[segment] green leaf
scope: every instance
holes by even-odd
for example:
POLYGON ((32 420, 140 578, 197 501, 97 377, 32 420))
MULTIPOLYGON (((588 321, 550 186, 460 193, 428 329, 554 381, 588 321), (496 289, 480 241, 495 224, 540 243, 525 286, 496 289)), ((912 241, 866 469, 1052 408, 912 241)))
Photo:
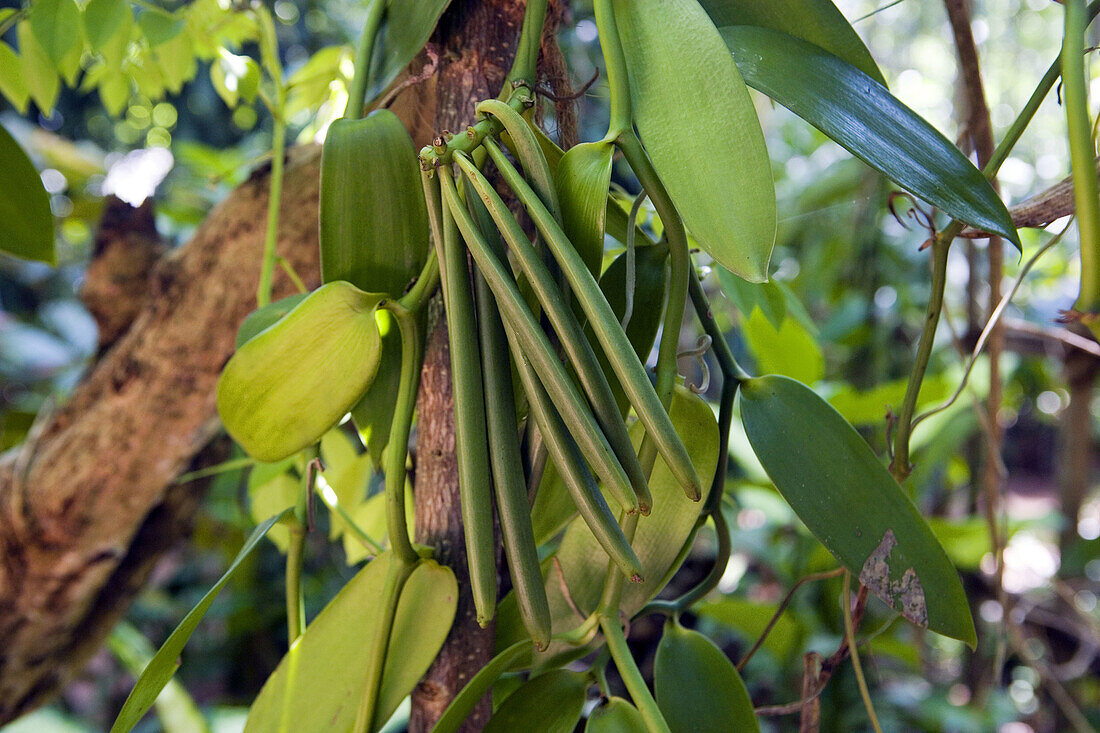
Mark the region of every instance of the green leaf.
POLYGON ((154 703, 161 691, 172 677, 179 665, 179 657, 188 640, 221 590, 270 529, 290 513, 285 512, 267 520, 255 528, 224 574, 180 623, 153 657, 136 683, 111 729, 111 733, 125 733, 133 729, 154 703))
POLYGON ((305 299, 309 295, 306 293, 298 293, 281 299, 259 308, 248 315, 238 328, 236 339, 236 348, 238 349, 254 337, 279 321, 305 299))
POLYGON ((115 34, 124 28, 128 28, 132 20, 132 14, 128 0, 90 0, 85 9, 84 21, 89 45, 93 50, 99 50, 114 38, 115 34))
POLYGON ((26 154, 6 129, 0 126, 0 168, 4 173, 0 189, 0 219, 4 224, 4 235, 0 240, 0 250, 22 258, 42 261, 52 265, 56 264, 53 216, 51 212, 48 193, 44 189, 40 176, 26 154))
POLYGON ((63 61, 74 48, 79 48, 81 44, 81 11, 74 0, 36 0, 31 6, 30 24, 36 38, 55 67, 60 67, 63 61))
POLYGON ((852 27, 831 0, 707 0, 699 1, 718 28, 729 26, 754 26, 783 32, 817 46, 846 61, 885 86, 886 81, 867 48, 852 27))
POLYGON ((211 80, 216 91, 229 108, 235 108, 241 99, 251 103, 257 95, 261 78, 259 66, 251 57, 234 54, 223 48, 210 67, 211 80))
MULTIPOLYGON (((210 729, 191 697, 181 683, 173 679, 169 680, 157 698, 155 704, 157 716, 165 733, 209 733, 210 729)), ((134 627, 124 621, 117 624, 108 638, 107 643, 114 655, 132 675, 140 676, 153 658, 155 652, 148 640, 134 627)))
POLYGON ((22 114, 26 113, 29 100, 29 92, 26 81, 23 76, 20 59, 12 47, 0 40, 0 93, 22 114))
MULTIPOLYGON (((315 618, 268 679, 252 706, 245 731, 349 731, 354 724, 371 650, 383 612, 378 602, 393 557, 385 552, 356 574, 315 618)), ((387 720, 413 688, 433 660, 451 628, 457 601, 457 585, 451 570, 428 559, 418 563, 402 589, 389 639, 374 720, 387 720)))
MULTIPOLYGON (((703 503, 689 500, 661 457, 657 459, 650 481, 653 503, 651 514, 640 518, 632 545, 642 565, 644 582, 626 584, 620 607, 629 617, 659 592, 676 568, 674 564, 699 515, 703 503)), ((558 554, 565 580, 575 602, 583 611, 591 611, 596 607, 608 567, 608 557, 583 521, 576 518, 567 530, 558 554)), ((706 488, 717 467, 718 431, 714 412, 701 398, 677 385, 670 412, 674 427, 687 446, 692 463, 706 488)), ((640 445, 644 430, 640 423, 635 423, 630 431, 636 448, 640 445)), ((561 595, 558 579, 551 576, 547 589, 549 594, 561 595)))
POLYGON ((748 319, 758 309, 776 329, 780 328, 787 315, 786 299, 775 280, 764 283, 750 283, 734 275, 724 268, 717 268, 718 278, 724 292, 734 305, 743 320, 748 319))
POLYGON ((108 114, 114 117, 118 117, 126 107, 130 96, 130 87, 128 79, 124 74, 116 72, 106 72, 99 82, 98 91, 101 101, 108 114))
POLYGON ((598 277, 603 258, 607 194, 611 179, 614 145, 606 141, 578 144, 565 153, 557 164, 555 183, 561 207, 563 229, 594 276, 598 277))
POLYGON ((376 39, 371 68, 372 83, 368 90, 366 101, 368 105, 385 90, 423 48, 429 39, 439 19, 449 4, 451 0, 418 0, 414 2, 399 0, 389 0, 376 39))
MULTIPOLYGON (((750 645, 760 638, 771 622, 778 607, 778 603, 758 603, 742 598, 723 596, 720 600, 702 603, 693 607, 693 612, 702 617, 706 617, 733 631, 745 642, 750 645)), ((790 611, 780 615, 761 647, 774 654, 781 663, 787 661, 793 653, 801 649, 806 631, 790 611)))
POLYGON ((1005 205, 980 171, 942 134, 859 69, 813 45, 777 31, 751 27, 725 27, 721 32, 746 81, 822 131, 862 160, 920 198, 974 227, 999 234, 1019 246, 1019 238, 1005 205))
MULTIPOLYGON (((295 507, 301 488, 301 480, 287 472, 280 472, 263 480, 264 472, 253 471, 249 477, 248 485, 249 515, 255 522, 259 518, 282 512, 295 507)), ((284 525, 275 526, 266 536, 278 549, 284 555, 289 548, 290 538, 289 529, 284 525)))
POLYGON ((603 704, 593 710, 588 719, 584 733, 644 733, 648 730, 641 714, 636 708, 623 698, 617 697, 612 697, 603 704))
POLYGON ((382 339, 382 355, 375 378, 361 399, 351 410, 352 418, 369 453, 376 464, 381 465, 383 450, 388 443, 400 381, 401 351, 402 347, 400 335, 388 314, 380 314, 378 320, 382 328, 389 326, 382 339))
POLYGON ((313 443, 342 418, 361 397, 373 379, 380 357, 380 336, 375 312, 384 295, 363 292, 346 282, 334 282, 319 288, 275 324, 244 344, 227 363, 217 385, 217 407, 228 432, 252 456, 262 461, 277 461, 313 443))
MULTIPOLYGON (((184 84, 195 76, 198 69, 191 38, 188 34, 182 33, 156 47, 153 52, 167 88, 172 94, 178 94, 184 84)), ((254 101, 259 85, 260 76, 258 68, 252 59, 245 57, 249 63, 245 75, 237 81, 239 96, 249 102, 254 101)))
POLYGON ((806 386, 783 376, 768 376, 745 381, 740 388, 742 420, 752 448, 781 494, 823 545, 881 599, 912 622, 974 646, 977 639, 966 596, 954 567, 920 513, 857 432, 827 403, 806 386))
POLYGON ((668 619, 656 652, 654 672, 655 697, 662 714, 673 733, 718 733, 759 731, 751 700, 741 678, 733 664, 712 641, 698 632, 684 628, 676 620, 668 619))
POLYGON ((795 319, 788 317, 782 320, 780 327, 776 329, 765 315, 757 308, 742 324, 742 332, 754 356, 760 372, 787 376, 807 384, 814 384, 824 377, 825 369, 824 355, 815 340, 795 319))
POLYGON ((550 671, 527 681, 504 700, 485 726, 484 733, 515 733, 522 730, 531 733, 572 733, 580 718, 589 684, 589 676, 585 673, 559 669, 550 671))
POLYGON ((694 0, 614 0, 613 6, 628 66, 635 123, 654 166, 690 232, 709 255, 742 278, 754 282, 765 281, 777 226, 775 194, 769 159, 754 106, 736 65, 723 59, 729 52, 709 17, 694 0))
POLYGON ((60 92, 60 80, 54 64, 35 36, 29 21, 19 21, 17 28, 17 35, 22 71, 31 100, 38 106, 40 113, 47 117, 51 115, 55 103, 60 92))
POLYGON ((145 5, 137 20, 138 25, 151 47, 155 47, 171 40, 184 31, 186 24, 185 19, 179 15, 145 5))
POLYGON ((424 265, 429 249, 428 222, 416 153, 412 141, 400 120, 389 110, 380 110, 363 119, 341 119, 331 125, 322 151, 320 207, 320 254, 323 281, 346 280, 363 289, 399 297, 424 265))

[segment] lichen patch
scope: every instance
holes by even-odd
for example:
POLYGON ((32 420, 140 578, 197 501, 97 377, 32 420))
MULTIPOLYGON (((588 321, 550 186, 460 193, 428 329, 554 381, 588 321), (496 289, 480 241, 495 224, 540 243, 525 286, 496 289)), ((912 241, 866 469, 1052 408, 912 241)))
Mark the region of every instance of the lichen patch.
POLYGON ((897 539, 891 528, 885 532, 881 542, 868 557, 859 575, 860 582, 908 620, 919 625, 927 627, 928 623, 927 609, 923 588, 914 569, 910 567, 905 570, 900 580, 891 582, 889 559, 891 552, 897 545, 897 539))

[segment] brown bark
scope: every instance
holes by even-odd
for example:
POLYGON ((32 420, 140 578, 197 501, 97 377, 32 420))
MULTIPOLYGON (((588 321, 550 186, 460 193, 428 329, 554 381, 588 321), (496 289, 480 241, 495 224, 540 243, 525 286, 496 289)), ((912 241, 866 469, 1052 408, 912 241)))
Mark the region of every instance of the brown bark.
MULTIPOLYGON (((200 492, 194 486, 173 484, 219 429, 213 394, 219 372, 232 353, 237 325, 254 307, 265 225, 268 175, 260 171, 216 208, 188 243, 157 262, 148 283, 150 294, 133 324, 93 367, 67 403, 46 420, 34 436, 0 462, 0 724, 44 702, 82 667, 141 587, 158 556, 186 532, 200 492)), ((293 151, 286 175, 278 249, 309 284, 317 283, 317 212, 319 149, 308 147, 293 151)), ((276 278, 276 296, 289 294, 293 288, 285 277, 276 278)))
MULTIPOLYGON (((431 668, 414 691, 410 733, 428 731, 472 675, 492 658, 494 643, 493 625, 480 629, 470 595, 457 480, 448 336, 445 319, 439 314, 428 338, 418 400, 417 472, 415 492, 417 541, 436 547, 438 560, 453 567, 461 591, 453 629, 431 668)), ((474 121, 475 102, 497 95, 510 66, 522 22, 523 4, 515 0, 470 0, 452 3, 436 31, 440 60, 436 80, 436 130, 460 130, 474 121)), ((488 695, 463 726, 464 731, 481 730, 491 711, 488 695)))

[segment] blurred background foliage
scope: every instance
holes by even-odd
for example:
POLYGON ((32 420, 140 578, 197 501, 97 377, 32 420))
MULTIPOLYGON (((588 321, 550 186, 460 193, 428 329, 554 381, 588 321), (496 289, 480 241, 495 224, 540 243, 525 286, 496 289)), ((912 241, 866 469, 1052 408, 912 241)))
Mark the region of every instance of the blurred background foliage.
MULTIPOLYGON (((105 193, 137 203, 154 192, 157 230, 172 245, 182 244, 214 204, 264 160, 272 136, 251 20, 226 0, 135 2, 134 24, 108 34, 111 43, 58 65, 68 84, 34 63, 18 5, 0 10, 0 120, 31 153, 53 201, 60 265, 56 268, 0 256, 0 451, 21 443, 38 413, 66 396, 96 352, 95 324, 77 298, 105 193)), ((1100 726, 1100 497, 1097 493, 1095 450, 1079 517, 1064 513, 1062 455, 1069 440, 1096 446, 1100 398, 1093 396, 1087 430, 1067 436, 1061 419, 1071 397, 1060 349, 1008 349, 1003 358, 1004 502, 1010 538, 1005 552, 1004 589, 1013 601, 1007 618, 995 587, 990 539, 977 488, 982 426, 975 407, 990 387, 981 360, 962 400, 916 430, 910 490, 964 576, 981 639, 978 651, 910 626, 873 600, 863 621, 865 666, 885 729, 1016 732, 1066 730, 1065 697, 1095 726, 1100 726)), ((784 109, 757 95, 779 196, 780 225, 771 286, 751 286, 720 270, 706 282, 736 354, 759 372, 787 373, 821 391, 885 456, 888 406, 900 402, 928 296, 928 255, 917 248, 927 235, 904 214, 890 215, 890 184, 784 109)), ((276 488, 239 468, 220 474, 207 495, 192 540, 166 557, 111 642, 55 704, 3 731, 106 730, 129 690, 145 646, 158 644, 220 575, 276 488)), ((268 542, 221 595, 188 647, 178 679, 197 707, 182 692, 144 722, 140 730, 240 730, 248 704, 284 652, 282 557, 268 542)), ((735 422, 725 504, 735 548, 719 589, 687 619, 740 660, 800 578, 836 566, 769 484, 735 422)), ((837 0, 873 52, 895 94, 952 138, 960 132, 955 56, 944 9, 938 2, 837 0)), ((277 0, 272 7, 288 82, 290 128, 300 142, 319 138, 344 103, 344 85, 365 8, 353 0, 277 0)), ((1062 9, 1047 0, 974 0, 973 18, 996 139, 1007 127, 1060 47, 1062 9)), ((755 705, 777 706, 799 699, 803 652, 833 653, 843 635, 837 578, 803 584, 744 673, 755 705)), ((956 389, 965 361, 953 339, 969 344, 985 321, 968 313, 968 293, 984 304, 988 290, 959 243, 950 262, 947 313, 921 400, 930 407, 956 389)), ((1068 175, 1063 110, 1052 96, 999 173, 1003 193, 1010 206, 1068 175)), ((1005 317, 1044 332, 1077 295, 1074 230, 1029 274, 1005 317)), ((331 541, 323 511, 307 549, 306 596, 312 616, 352 574, 363 554, 354 543, 331 541)), ((602 65, 590 8, 580 0, 559 38, 578 87, 602 65)), ((822 696, 822 730, 861 730, 866 720, 849 667, 841 667, 822 696)), ((581 140, 597 138, 606 125, 606 88, 599 82, 578 100, 581 140)), ((704 574, 713 556, 713 536, 703 532, 670 594, 704 574)), ((631 642, 639 659, 650 665, 660 624, 647 618, 632 626, 631 642)), ((1050 234, 1024 230, 1024 259, 1007 256, 1008 279, 1050 234)), ((706 380, 702 366, 686 358, 680 367, 696 385, 706 380)), ((763 717, 765 730, 792 730, 794 717, 763 717)), ((367 462, 355 492, 377 493, 367 462)), ((985 240, 975 240, 976 262, 984 263, 985 240)), ((617 174, 625 199, 636 183, 617 174)), ((1092 78, 1092 99, 1100 99, 1100 77, 1092 78)), ((690 320, 684 348, 695 344, 690 320)))

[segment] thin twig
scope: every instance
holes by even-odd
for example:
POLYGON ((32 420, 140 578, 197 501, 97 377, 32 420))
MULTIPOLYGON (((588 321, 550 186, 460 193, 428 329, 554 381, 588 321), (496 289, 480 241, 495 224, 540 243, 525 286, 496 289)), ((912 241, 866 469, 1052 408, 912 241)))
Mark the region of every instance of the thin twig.
POLYGON ((807 583, 837 577, 843 573, 845 569, 841 566, 832 570, 813 574, 802 577, 793 585, 779 605, 760 636, 753 646, 737 664, 737 668, 739 672, 743 671, 747 663, 763 644, 777 622, 792 600, 795 592, 803 585, 807 583))

